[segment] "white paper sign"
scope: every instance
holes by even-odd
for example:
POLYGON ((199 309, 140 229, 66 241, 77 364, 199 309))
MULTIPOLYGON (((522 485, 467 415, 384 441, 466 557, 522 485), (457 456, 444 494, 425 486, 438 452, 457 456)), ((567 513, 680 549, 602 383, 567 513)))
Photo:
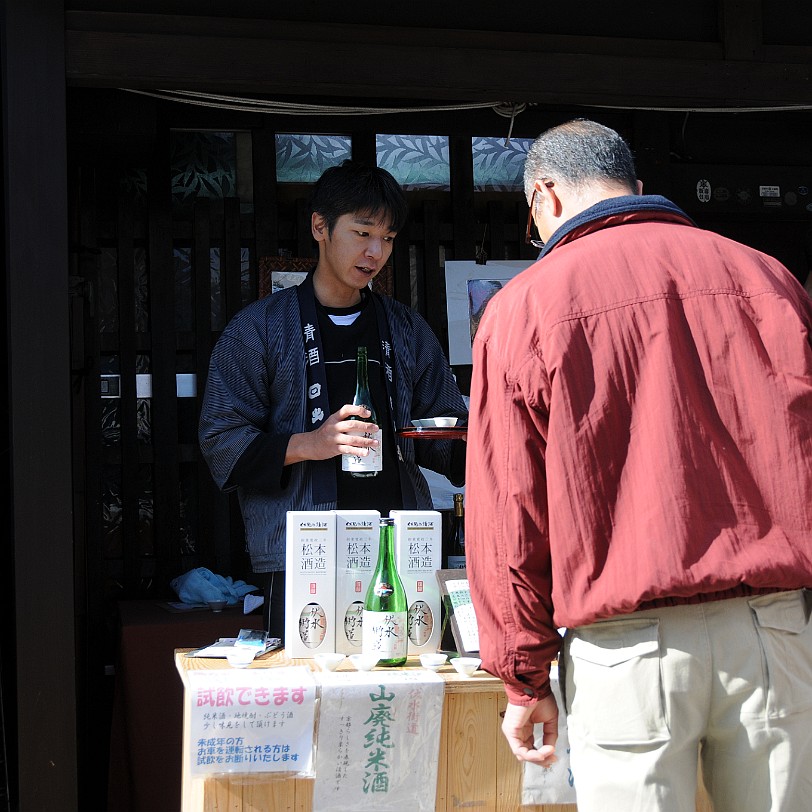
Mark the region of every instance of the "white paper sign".
POLYGON ((386 671, 324 673, 318 675, 322 688, 320 705, 313 812, 434 812, 444 688, 441 676, 429 671, 387 672, 386 671))
POLYGON ((303 777, 313 775, 313 745, 316 699, 316 683, 309 668, 301 666, 288 667, 190 671, 187 700, 190 704, 190 771, 192 775, 239 773, 295 772, 303 777))
POLYGON ((446 587, 453 609, 461 639, 462 648, 467 652, 479 652, 480 646, 477 621, 471 597, 468 579, 455 579, 446 581, 446 587))
MULTIPOLYGON (((525 761, 524 768, 523 794, 522 805, 563 804, 576 804, 576 797, 569 755, 570 750, 565 712, 560 689, 557 666, 553 666, 550 673, 551 687, 559 709, 558 737, 556 747, 557 762, 547 769, 525 761)), ((537 745, 541 746, 543 735, 543 725, 535 725, 535 736, 537 745)))

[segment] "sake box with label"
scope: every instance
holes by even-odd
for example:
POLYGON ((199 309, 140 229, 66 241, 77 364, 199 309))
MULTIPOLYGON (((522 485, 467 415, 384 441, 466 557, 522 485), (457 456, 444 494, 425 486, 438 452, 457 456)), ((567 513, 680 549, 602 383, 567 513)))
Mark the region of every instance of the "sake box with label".
POLYGON ((285 614, 285 652, 291 658, 312 658, 317 652, 335 652, 336 634, 335 591, 336 579, 336 519, 334 511, 288 511, 287 516, 286 533, 285 614))
POLYGON ((394 510, 389 513, 394 521, 396 559, 399 573, 406 592, 408 605, 409 656, 436 651, 440 642, 441 624, 441 597, 435 573, 442 566, 442 517, 439 511, 422 511, 394 510))
POLYGON ((336 651, 345 654, 361 653, 362 647, 361 630, 364 600, 369 583, 377 561, 380 530, 380 512, 373 510, 337 510, 335 514, 336 528, 336 651))

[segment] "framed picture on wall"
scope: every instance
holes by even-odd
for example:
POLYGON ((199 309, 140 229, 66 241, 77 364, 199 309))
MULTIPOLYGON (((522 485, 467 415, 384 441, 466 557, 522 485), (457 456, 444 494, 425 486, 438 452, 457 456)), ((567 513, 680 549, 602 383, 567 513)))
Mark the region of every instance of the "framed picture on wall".
POLYGON ((470 365, 472 361, 472 341, 481 318, 489 299, 511 279, 523 270, 533 264, 535 260, 517 260, 489 261, 483 265, 471 260, 459 261, 446 261, 445 266, 446 296, 448 325, 449 361, 451 365, 470 365))
POLYGON ((258 289, 260 299, 282 289, 300 284, 315 264, 315 260, 311 258, 298 258, 275 256, 264 256, 259 258, 258 289))
MULTIPOLYGON (((273 256, 264 256, 259 258, 258 288, 259 299, 283 289, 300 284, 316 264, 316 259, 309 257, 305 258, 273 256)), ((392 295, 393 287, 393 276, 391 263, 387 263, 380 271, 371 284, 372 290, 382 295, 392 295)))

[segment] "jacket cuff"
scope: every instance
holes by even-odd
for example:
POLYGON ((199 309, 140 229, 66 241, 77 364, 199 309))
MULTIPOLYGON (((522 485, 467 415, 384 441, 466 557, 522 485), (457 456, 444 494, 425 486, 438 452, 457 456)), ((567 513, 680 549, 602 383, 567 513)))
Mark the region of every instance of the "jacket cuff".
POLYGON ((505 683, 505 690, 510 703, 519 706, 529 706, 550 695, 552 691, 548 682, 544 688, 539 690, 535 690, 526 684, 519 682, 514 683, 505 683))
POLYGON ((234 465, 227 483, 228 487, 243 487, 268 492, 278 492, 284 489, 289 478, 285 473, 284 460, 291 434, 277 435, 259 434, 248 446, 234 465))

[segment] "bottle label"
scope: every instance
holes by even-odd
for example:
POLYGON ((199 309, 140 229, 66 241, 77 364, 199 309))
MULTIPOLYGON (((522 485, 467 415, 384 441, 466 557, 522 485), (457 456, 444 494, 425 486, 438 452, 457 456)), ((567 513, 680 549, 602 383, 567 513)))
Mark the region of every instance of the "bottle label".
POLYGON ((299 632, 302 643, 309 648, 318 648, 324 639, 326 633, 327 619, 324 609, 317 603, 311 602, 306 605, 300 613, 299 624, 299 632))
POLYGON ((377 654, 383 659, 393 659, 405 657, 407 653, 407 612, 379 612, 364 610, 363 617, 363 653, 377 654))
POLYGON ((379 445, 375 448, 369 448, 367 456, 352 455, 346 454, 342 456, 342 471, 353 473, 364 472, 380 472, 382 469, 382 431, 380 428, 376 433, 354 432, 351 431, 347 433, 354 436, 371 437, 378 440, 379 445))
POLYGON ((447 562, 447 569, 466 569, 466 559, 464 555, 449 555, 447 562))
POLYGON ((427 602, 419 600, 413 603, 409 609, 408 616, 408 636, 411 643, 416 646, 423 646, 427 644, 431 637, 434 626, 434 620, 431 608, 427 602))
POLYGON ((351 645, 360 649, 362 645, 362 636, 363 604, 360 600, 350 604, 347 608, 344 619, 344 629, 347 640, 351 645))

